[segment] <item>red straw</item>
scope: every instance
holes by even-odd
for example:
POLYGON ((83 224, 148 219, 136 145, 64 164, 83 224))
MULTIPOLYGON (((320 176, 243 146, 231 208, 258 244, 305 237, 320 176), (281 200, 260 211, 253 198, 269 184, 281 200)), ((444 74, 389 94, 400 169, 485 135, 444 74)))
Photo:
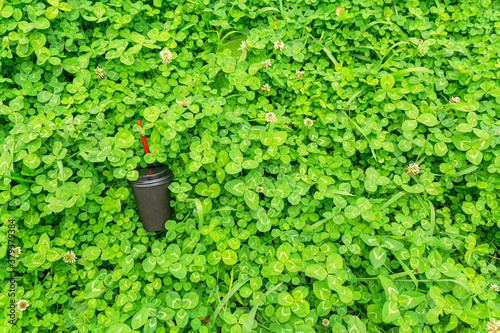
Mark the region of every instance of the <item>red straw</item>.
MULTIPOLYGON (((144 149, 146 155, 147 154, 149 153, 149 152, 147 144, 145 137, 141 134, 140 134, 144 149)), ((152 168, 148 168, 148 175, 152 175, 153 174, 153 170, 152 168)), ((142 128, 142 125, 140 120, 137 120, 137 124, 142 128)))
MULTIPOLYGON (((146 139, 142 134, 140 134, 144 149, 146 155, 147 154, 149 153, 149 152, 147 144, 146 139)), ((140 120, 137 120, 137 124, 142 128, 142 125, 140 120)))

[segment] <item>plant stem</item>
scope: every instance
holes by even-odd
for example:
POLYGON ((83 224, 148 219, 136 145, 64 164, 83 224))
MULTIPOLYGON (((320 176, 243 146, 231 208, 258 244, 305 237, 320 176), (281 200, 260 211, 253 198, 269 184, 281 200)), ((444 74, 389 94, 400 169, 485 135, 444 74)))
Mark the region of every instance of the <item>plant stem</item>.
POLYGON ((35 182, 35 181, 25 179, 17 177, 8 176, 4 175, 0 175, 0 177, 4 177, 10 179, 20 182, 36 183, 35 182))

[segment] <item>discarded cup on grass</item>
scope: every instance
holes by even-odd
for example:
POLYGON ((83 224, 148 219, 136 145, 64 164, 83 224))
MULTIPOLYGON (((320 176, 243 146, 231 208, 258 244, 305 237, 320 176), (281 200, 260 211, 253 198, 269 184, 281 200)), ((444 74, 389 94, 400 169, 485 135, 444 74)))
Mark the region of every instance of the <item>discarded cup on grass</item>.
POLYGON ((160 231, 165 229, 164 225, 166 221, 172 219, 172 210, 170 206, 171 195, 168 187, 172 181, 174 176, 172 172, 166 165, 160 164, 154 164, 138 170, 139 174, 138 179, 130 182, 139 213, 139 215, 144 227, 147 231, 160 231))

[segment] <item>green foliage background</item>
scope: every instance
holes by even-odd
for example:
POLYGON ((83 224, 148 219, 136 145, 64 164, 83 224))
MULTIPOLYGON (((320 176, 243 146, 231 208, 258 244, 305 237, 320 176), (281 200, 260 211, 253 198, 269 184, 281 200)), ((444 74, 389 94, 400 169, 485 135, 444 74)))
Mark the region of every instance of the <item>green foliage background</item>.
POLYGON ((364 0, 342 1, 201 0, 105 1, 12 0, 0 2, 0 175, 0 261, 0 332, 211 332, 221 327, 221 332, 376 332, 485 332, 487 322, 500 318, 500 301, 490 285, 498 282, 496 259, 499 244, 500 134, 500 7, 498 1, 418 1, 364 0), (154 162, 168 163, 177 177, 171 186, 175 219, 167 222, 165 232, 148 233, 142 228, 127 181, 137 179, 136 168, 154 162), (9 217, 16 220, 15 244, 23 251, 15 261, 16 299, 30 302, 26 311, 16 311, 16 323, 9 324, 9 279, 7 238, 9 217), (138 133, 148 136, 151 154, 144 155, 138 133), (162 63, 159 52, 167 47, 174 55, 171 63, 162 63), (79 259, 73 264, 63 262, 62 255, 72 249, 79 259), (405 172, 410 163, 420 164, 421 173, 410 176, 405 172), (265 123, 265 113, 275 112, 277 123, 265 123), (97 66, 106 71, 102 80, 93 72, 97 66), (286 44, 282 51, 272 48, 278 39, 286 44), (260 91, 263 83, 272 86, 269 94, 260 91), (312 127, 303 126, 306 117, 315 121, 312 127), (460 102, 449 104, 451 97, 460 97, 460 102), (271 58, 271 68, 260 64, 271 58), (250 49, 239 48, 245 39, 250 49), (336 7, 346 7, 337 17, 336 7), (143 130, 134 122, 142 119, 143 130), (298 79, 296 69, 305 73, 298 79))

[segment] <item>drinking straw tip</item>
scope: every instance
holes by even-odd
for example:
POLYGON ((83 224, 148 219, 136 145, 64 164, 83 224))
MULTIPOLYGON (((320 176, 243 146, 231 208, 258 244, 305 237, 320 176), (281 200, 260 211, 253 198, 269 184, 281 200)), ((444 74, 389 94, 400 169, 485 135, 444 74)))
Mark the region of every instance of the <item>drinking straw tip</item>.
MULTIPOLYGON (((145 137, 141 134, 140 134, 144 149, 146 155, 147 154, 149 153, 149 152, 147 144, 145 137)), ((137 124, 142 128, 142 125, 140 120, 137 120, 137 124)))

